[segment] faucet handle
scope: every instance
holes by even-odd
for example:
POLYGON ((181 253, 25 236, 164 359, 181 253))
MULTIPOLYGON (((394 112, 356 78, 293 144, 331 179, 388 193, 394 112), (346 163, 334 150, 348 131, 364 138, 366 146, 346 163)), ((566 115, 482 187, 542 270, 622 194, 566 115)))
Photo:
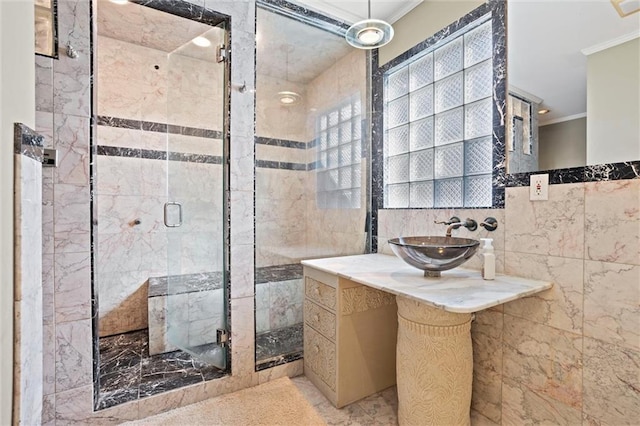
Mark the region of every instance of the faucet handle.
POLYGON ((434 220, 435 225, 436 224, 439 224, 450 225, 454 223, 460 223, 461 221, 458 217, 454 216, 447 221, 440 221, 434 220))
POLYGON ((481 224, 480 222, 480 226, 484 227, 487 231, 494 231, 498 226, 498 222, 495 218, 491 217, 487 217, 481 224))

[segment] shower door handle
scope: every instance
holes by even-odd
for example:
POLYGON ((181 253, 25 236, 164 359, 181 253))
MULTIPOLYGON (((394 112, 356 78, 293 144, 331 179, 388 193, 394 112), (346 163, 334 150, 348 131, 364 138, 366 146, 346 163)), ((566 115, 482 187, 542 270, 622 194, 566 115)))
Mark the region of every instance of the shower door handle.
POLYGON ((183 221, 182 209, 182 205, 177 202, 166 202, 164 205, 164 225, 171 228, 180 227, 183 221), (178 221, 174 223, 169 223, 169 211, 172 207, 176 207, 178 211, 178 221))

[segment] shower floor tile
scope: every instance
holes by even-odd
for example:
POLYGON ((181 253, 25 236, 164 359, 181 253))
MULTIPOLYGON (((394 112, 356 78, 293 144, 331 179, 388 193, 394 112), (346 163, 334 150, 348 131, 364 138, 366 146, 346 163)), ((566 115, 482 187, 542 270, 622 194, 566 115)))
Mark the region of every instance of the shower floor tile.
POLYGON ((186 352, 178 351, 151 356, 148 352, 148 330, 141 330, 113 336, 99 338, 100 363, 99 392, 97 409, 103 409, 123 403, 181 387, 225 376, 226 372, 199 361, 186 352))

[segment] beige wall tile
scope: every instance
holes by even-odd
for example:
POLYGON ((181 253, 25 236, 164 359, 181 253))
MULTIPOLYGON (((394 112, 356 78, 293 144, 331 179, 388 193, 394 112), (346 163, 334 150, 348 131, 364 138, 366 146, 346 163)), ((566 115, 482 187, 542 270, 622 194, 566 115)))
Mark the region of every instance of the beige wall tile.
POLYGON ((634 350, 613 345, 597 340, 585 338, 584 347, 584 411, 586 415, 597 421, 598 424, 635 424, 640 418, 640 352, 634 350))
POLYGON ((573 407, 562 403, 546 395, 536 392, 513 380, 505 379, 503 382, 503 401, 502 424, 507 425, 531 425, 535 424, 556 425, 580 425, 582 421, 581 411, 579 407, 573 407))
POLYGON ((475 319, 472 323, 472 330, 474 371, 472 401, 472 409, 494 422, 499 423, 501 419, 502 403, 502 379, 503 357, 502 353, 503 313, 487 310, 476 313, 475 319))
POLYGON ((582 403, 582 367, 581 363, 582 335, 570 333, 505 314, 504 345, 504 366, 503 371, 504 377, 517 381, 523 385, 539 394, 552 398, 568 406, 579 408, 582 403))
POLYGON ((592 261, 586 260, 585 264, 584 335, 637 350, 640 350, 640 266, 592 261))
POLYGON ((576 258, 582 258, 584 253, 584 184, 550 185, 549 190, 549 201, 529 201, 529 187, 506 188, 506 196, 505 225, 506 225, 505 246, 506 251, 576 258))
POLYGON ((585 183, 585 257, 592 260, 640 265, 640 179, 585 183))
POLYGON ((528 297, 504 304, 505 313, 571 332, 582 333, 583 303, 583 260, 548 256, 508 252, 506 253, 505 274, 534 279, 552 281, 554 285, 552 289, 528 297))

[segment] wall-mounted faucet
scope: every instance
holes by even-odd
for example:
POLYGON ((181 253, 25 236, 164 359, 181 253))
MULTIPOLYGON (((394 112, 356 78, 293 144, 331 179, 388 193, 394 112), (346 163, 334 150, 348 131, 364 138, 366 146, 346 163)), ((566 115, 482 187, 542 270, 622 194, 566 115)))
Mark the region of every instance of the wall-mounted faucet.
POLYGON ((466 227, 469 231, 474 231, 477 229, 478 225, 476 221, 472 219, 468 218, 462 223, 459 218, 454 216, 447 221, 433 221, 437 224, 442 224, 449 225, 446 231, 446 237, 452 237, 452 231, 461 227, 466 227))
POLYGON ((480 223, 480 226, 484 227, 487 231, 494 231, 498 226, 498 222, 495 218, 491 217, 487 217, 484 221, 480 223))

